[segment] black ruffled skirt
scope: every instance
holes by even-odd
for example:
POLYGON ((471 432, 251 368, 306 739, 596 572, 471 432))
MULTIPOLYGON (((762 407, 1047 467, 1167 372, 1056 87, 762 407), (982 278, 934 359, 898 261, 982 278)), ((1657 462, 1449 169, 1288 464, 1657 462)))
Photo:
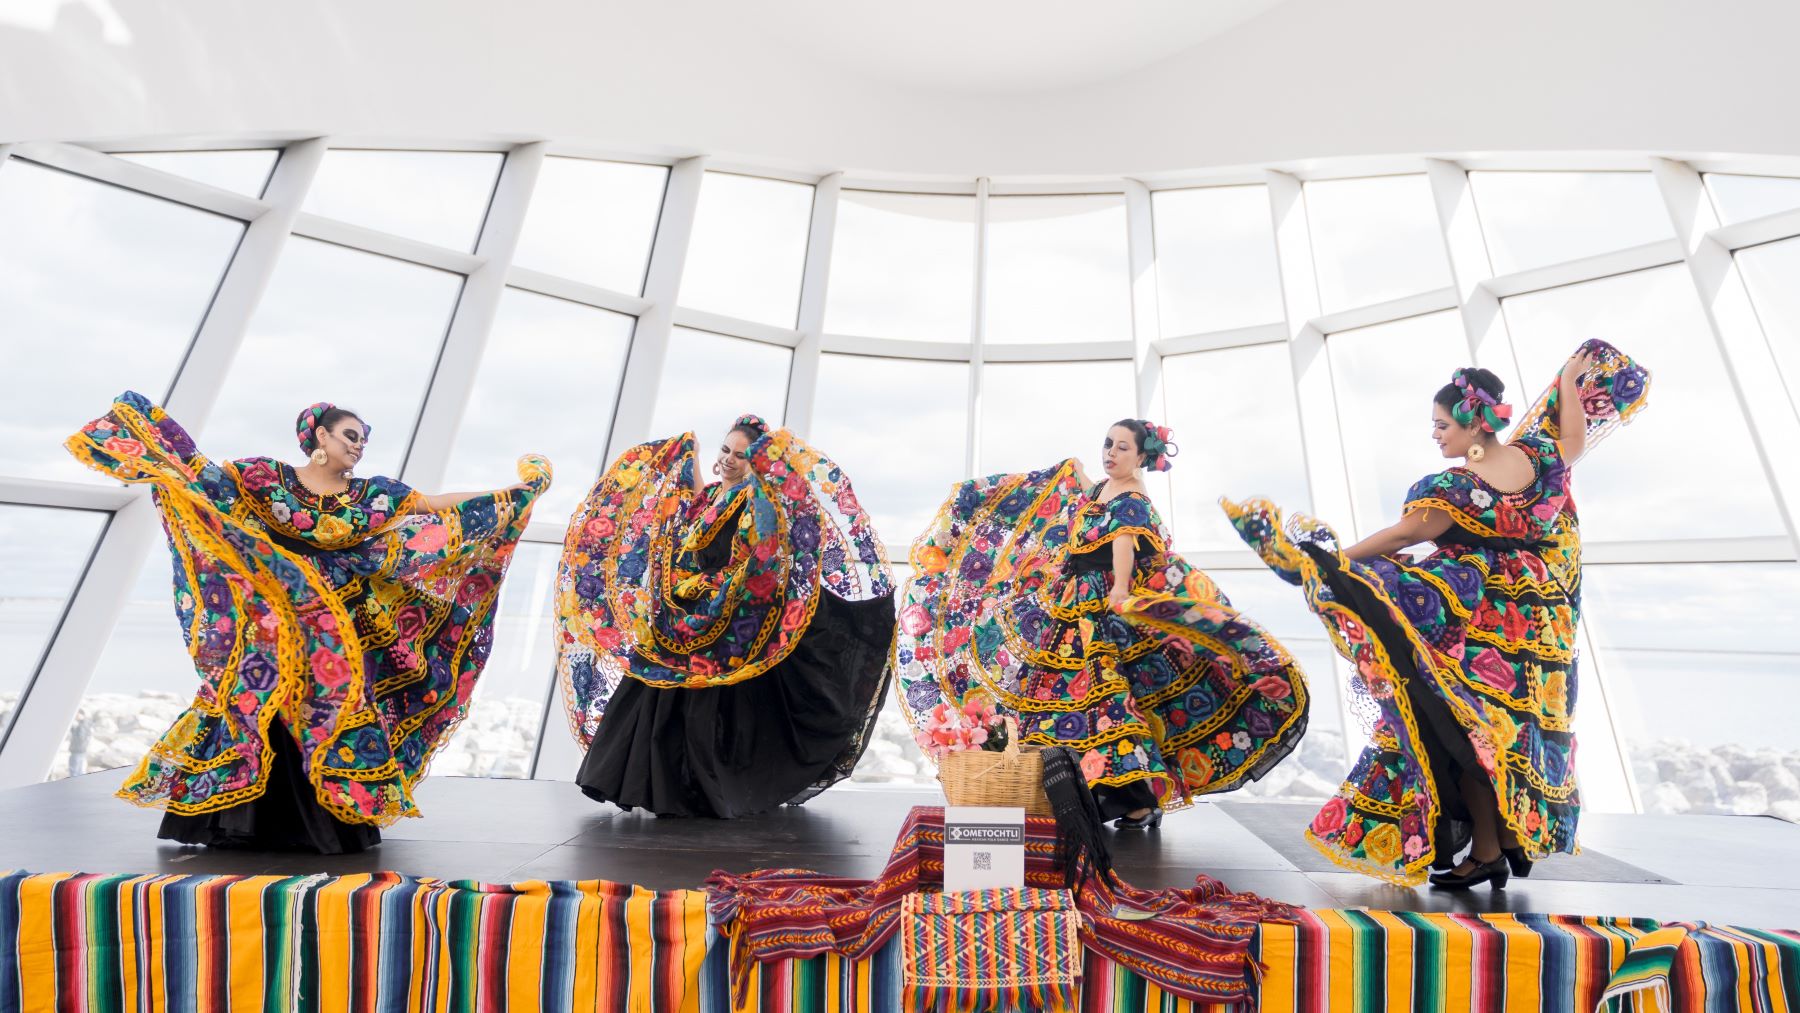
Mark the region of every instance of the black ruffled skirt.
POLYGON ((323 854, 356 853, 380 844, 380 830, 373 825, 343 822, 318 802, 315 788, 306 777, 299 747, 279 718, 271 723, 269 731, 275 754, 263 796, 227 809, 196 815, 164 814, 158 837, 192 845, 267 851, 311 851, 323 854))
POLYGON ((670 816, 737 817, 802 802, 849 775, 864 750, 889 683, 889 661, 896 619, 892 596, 850 602, 822 591, 811 625, 789 656, 772 669, 736 684, 708 689, 653 688, 629 677, 614 692, 576 779, 589 798, 670 816))

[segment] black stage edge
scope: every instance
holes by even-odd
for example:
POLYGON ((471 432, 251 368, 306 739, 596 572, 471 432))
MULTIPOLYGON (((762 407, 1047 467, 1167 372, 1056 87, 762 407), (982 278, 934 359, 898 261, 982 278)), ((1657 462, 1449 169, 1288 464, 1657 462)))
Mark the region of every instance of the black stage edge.
MULTIPOLYGON (((112 796, 126 772, 120 770, 0 792, 0 868, 45 872, 209 874, 343 874, 386 870, 419 876, 504 882, 532 879, 607 879, 659 889, 700 886, 713 869, 804 868, 852 878, 878 874, 910 806, 943 803, 935 791, 839 785, 805 805, 733 821, 659 818, 594 804, 569 782, 439 777, 428 779, 417 796, 425 817, 400 821, 373 852, 346 856, 209 850, 155 839, 160 813, 136 808, 112 796)), ((1772 928, 1800 928, 1800 826, 1769 817, 1583 815, 1581 837, 1594 856, 1552 859, 1502 891, 1452 894, 1394 887, 1351 872, 1330 871, 1293 848, 1314 807, 1228 800, 1169 815, 1158 833, 1113 834, 1115 862, 1126 880, 1142 887, 1190 886, 1196 873, 1210 874, 1235 888, 1310 907, 1449 912, 1524 912, 1651 917, 1772 928), (1583 871, 1612 882, 1583 880, 1583 871)))

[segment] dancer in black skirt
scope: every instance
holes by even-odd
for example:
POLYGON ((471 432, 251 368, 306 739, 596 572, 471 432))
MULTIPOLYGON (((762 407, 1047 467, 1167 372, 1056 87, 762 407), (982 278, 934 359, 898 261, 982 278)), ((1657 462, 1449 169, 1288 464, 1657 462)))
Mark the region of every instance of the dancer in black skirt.
POLYGON ((726 436, 711 469, 721 480, 702 487, 693 434, 635 446, 612 465, 571 523, 560 573, 561 677, 574 734, 588 751, 576 780, 593 799, 664 815, 733 817, 804 801, 849 774, 863 750, 887 688, 895 617, 886 556, 847 479, 834 463, 786 430, 772 431, 756 416, 742 416, 726 436))

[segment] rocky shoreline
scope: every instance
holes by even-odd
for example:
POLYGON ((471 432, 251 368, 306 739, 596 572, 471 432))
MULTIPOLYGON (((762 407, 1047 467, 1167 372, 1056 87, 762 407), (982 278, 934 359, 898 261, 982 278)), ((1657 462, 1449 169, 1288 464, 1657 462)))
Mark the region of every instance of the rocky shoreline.
MULTIPOLYGON (((1754 749, 1732 744, 1706 748, 1667 738, 1634 750, 1634 770, 1645 812, 1659 814, 1769 815, 1800 823, 1800 750, 1754 749)), ((50 779, 135 765, 189 702, 171 693, 147 691, 135 695, 94 693, 85 699, 75 725, 53 759, 50 779)), ((525 698, 478 699, 452 739, 432 763, 431 774, 517 778, 527 775, 542 717, 542 701, 525 698)), ((1342 738, 1335 730, 1315 729, 1306 736, 1295 753, 1261 779, 1236 793, 1236 797, 1299 801, 1322 800, 1335 792, 1346 769, 1342 738)), ((875 732, 850 780, 857 783, 923 786, 936 784, 935 768, 917 747, 902 713, 890 703, 879 716, 875 732)), ((0 728, 4 725, 19 696, 0 693, 0 728)))

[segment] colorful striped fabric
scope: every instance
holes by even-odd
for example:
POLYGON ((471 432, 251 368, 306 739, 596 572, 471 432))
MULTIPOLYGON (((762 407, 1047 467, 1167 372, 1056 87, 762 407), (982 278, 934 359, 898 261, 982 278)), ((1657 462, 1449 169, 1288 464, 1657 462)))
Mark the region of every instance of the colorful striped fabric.
POLYGON ((700 891, 657 892, 599 881, 527 882, 504 886, 379 874, 340 877, 0 875, 0 1010, 139 1010, 193 1013, 294 1010, 311 1013, 394 1010, 470 1013, 518 1009, 699 1013, 702 963, 707 955, 705 900, 700 891))
MULTIPOLYGON (((380 874, 334 877, 57 875, 0 874, 0 1013, 28 1010, 177 1013, 236 1011, 495 1013, 501 1010, 600 1010, 633 1013, 900 1013, 904 1004, 903 945, 892 935, 855 957, 829 953, 746 963, 743 1000, 733 1004, 732 948, 708 922, 700 891, 657 892, 597 881, 487 885, 380 874)), ((1254 1007, 1272 1013, 1364 1013, 1429 1010, 1714 1013, 1736 1010, 1800 1013, 1800 933, 1628 919, 1525 915, 1435 915, 1362 911, 1308 911, 1288 923, 1263 923, 1249 953, 1259 970, 1254 1007)), ((1195 1000, 1135 970, 1130 953, 1108 952, 1087 937, 1079 1004, 1082 1013, 1208 1013, 1245 1007, 1195 1000)))
POLYGON ((1082 968, 1081 915, 1070 891, 1028 888, 984 890, 952 894, 912 893, 903 900, 901 936, 907 1013, 972 1013, 995 1009, 1030 1009, 1053 1013, 1072 1013, 1082 968))
MULTIPOLYGON (((914 807, 882 874, 874 880, 848 880, 795 869, 759 870, 741 875, 716 873, 707 882, 713 921, 730 940, 734 987, 745 1002, 752 965, 832 954, 860 960, 888 943, 898 927, 903 898, 919 890, 934 891, 943 883, 943 808, 914 807)), ((1200 876, 1188 890, 1146 890, 1088 879, 1074 893, 1083 918, 1082 943, 1164 988, 1193 999, 1229 1002, 1249 1000, 1254 978, 1250 950, 1257 926, 1268 919, 1298 917, 1300 909, 1245 893, 1235 893, 1210 877, 1200 876), (1129 917, 1153 911, 1154 918, 1129 917)), ((1026 887, 1061 889, 1064 876, 1056 858, 1056 824, 1052 818, 1027 817, 1025 832, 1026 887)))

